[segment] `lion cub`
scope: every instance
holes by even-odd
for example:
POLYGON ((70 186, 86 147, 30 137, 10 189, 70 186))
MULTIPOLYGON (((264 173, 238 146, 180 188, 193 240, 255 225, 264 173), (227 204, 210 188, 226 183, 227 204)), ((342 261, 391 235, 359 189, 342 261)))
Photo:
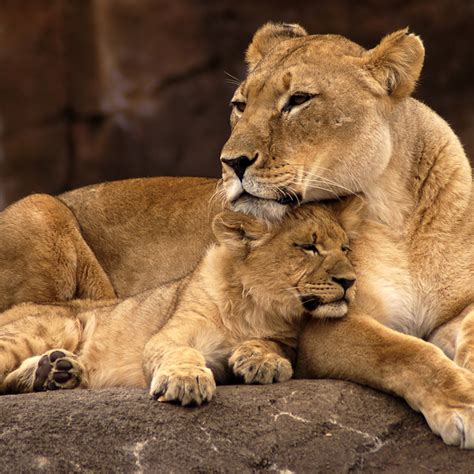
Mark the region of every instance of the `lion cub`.
POLYGON ((299 325, 304 315, 316 317, 343 317, 354 294, 355 273, 347 255, 349 249, 347 236, 336 220, 336 212, 320 205, 305 205, 293 211, 278 225, 271 225, 244 214, 226 211, 215 217, 213 228, 218 243, 211 247, 195 271, 184 279, 121 301, 79 301, 58 305, 23 304, 3 313, 0 321, 12 321, 0 327, 0 380, 3 393, 16 393, 82 387, 100 388, 114 386, 149 387, 151 395, 161 401, 177 401, 183 405, 196 404, 211 400, 216 390, 216 381, 222 383, 236 376, 248 383, 265 384, 289 380, 292 375, 291 357, 296 345, 299 325))

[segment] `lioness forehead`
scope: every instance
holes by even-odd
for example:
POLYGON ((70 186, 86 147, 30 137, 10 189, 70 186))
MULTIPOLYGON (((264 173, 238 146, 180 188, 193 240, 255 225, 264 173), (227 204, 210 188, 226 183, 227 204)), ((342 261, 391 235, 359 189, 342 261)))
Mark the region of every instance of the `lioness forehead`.
MULTIPOLYGON (((289 70, 292 74, 293 80, 306 82, 321 79, 327 79, 327 75, 331 70, 334 74, 328 76, 335 76, 340 79, 340 68, 345 57, 353 58, 359 57, 364 53, 365 49, 345 38, 337 35, 314 35, 301 38, 289 39, 278 44, 262 59, 255 69, 250 72, 247 78, 240 87, 241 92, 247 96, 251 92, 258 95, 263 88, 270 83, 278 87, 278 82, 285 89, 283 77, 289 70)), ((346 61, 347 66, 354 67, 350 61, 346 61)), ((303 88, 305 84, 300 84, 303 88)))
POLYGON ((303 59, 307 61, 315 60, 323 58, 331 58, 347 56, 352 57, 360 57, 366 50, 359 45, 339 35, 313 35, 300 38, 289 39, 278 44, 261 60, 257 67, 253 72, 257 72, 270 67, 274 69, 282 66, 287 67, 288 63, 299 62, 303 59))

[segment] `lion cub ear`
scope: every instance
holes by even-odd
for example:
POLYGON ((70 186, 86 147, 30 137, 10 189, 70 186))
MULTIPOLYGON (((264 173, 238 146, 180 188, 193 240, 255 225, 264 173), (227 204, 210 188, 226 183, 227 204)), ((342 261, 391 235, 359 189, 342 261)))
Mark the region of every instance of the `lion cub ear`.
POLYGON ((298 37, 306 36, 307 32, 298 24, 277 23, 268 22, 257 30, 246 52, 246 62, 248 66, 249 72, 253 69, 262 58, 273 48, 282 41, 298 37))
POLYGON ((234 212, 229 210, 225 210, 216 216, 213 221, 213 231, 219 243, 233 247, 241 247, 249 243, 255 243, 271 232, 265 223, 254 217, 238 212, 234 212))
POLYGON ((383 38, 379 45, 365 53, 363 59, 365 68, 376 81, 380 92, 389 96, 396 98, 403 98, 409 96, 414 89, 422 68, 424 59, 424 47, 421 39, 417 36, 408 33, 408 28, 397 31, 383 38))
POLYGON ((347 200, 343 200, 335 204, 332 208, 337 220, 348 236, 349 240, 356 239, 359 235, 363 228, 366 215, 366 205, 364 199, 349 199, 347 200))

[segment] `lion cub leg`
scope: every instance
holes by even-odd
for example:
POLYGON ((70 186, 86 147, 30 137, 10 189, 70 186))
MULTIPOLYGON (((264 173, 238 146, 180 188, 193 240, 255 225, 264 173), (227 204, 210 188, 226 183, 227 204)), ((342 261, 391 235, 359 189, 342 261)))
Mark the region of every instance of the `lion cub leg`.
POLYGON ((459 332, 458 332, 456 340, 456 347, 454 361, 460 366, 474 372, 474 303, 466 308, 461 314, 462 320, 459 332))
POLYGON ((24 361, 19 368, 8 374, 4 381, 3 388, 4 393, 11 394, 25 393, 61 389, 73 389, 80 386, 84 388, 88 386, 88 379, 85 367, 76 355, 64 349, 54 349, 47 352, 43 355, 30 357, 24 361))
MULTIPOLYGON (((144 352, 144 367, 145 375, 150 386, 150 393, 153 398, 163 402, 177 402, 184 406, 192 404, 200 405, 211 400, 216 392, 216 383, 212 371, 207 367, 206 359, 210 359, 213 366, 222 348, 221 342, 223 338, 219 337, 217 328, 201 316, 192 317, 188 315, 187 317, 173 317, 163 329, 152 337, 145 347, 144 352)), ((229 352, 225 350, 221 358, 225 360, 229 352)))
POLYGON ((229 359, 229 365, 232 369, 234 374, 242 378, 246 384, 258 383, 259 384, 268 384, 287 381, 292 378, 293 372, 289 356, 285 352, 283 348, 279 343, 272 341, 256 339, 252 339, 244 342, 237 346, 229 359))
POLYGON ((0 392, 19 393, 48 389, 48 382, 57 382, 58 388, 63 385, 67 389, 76 384, 75 380, 79 374, 83 372, 83 367, 72 353, 78 347, 82 334, 82 326, 69 308, 54 306, 25 304, 13 308, 5 314, 8 320, 11 314, 17 319, 0 327, 0 392), (59 375, 60 371, 68 374, 59 375))

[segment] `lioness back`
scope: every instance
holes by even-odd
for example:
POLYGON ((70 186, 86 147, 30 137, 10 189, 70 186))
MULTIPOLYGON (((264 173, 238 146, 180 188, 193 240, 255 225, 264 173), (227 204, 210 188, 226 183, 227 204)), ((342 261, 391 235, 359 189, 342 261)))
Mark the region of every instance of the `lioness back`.
POLYGON ((125 180, 90 186, 58 196, 72 211, 80 225, 83 236, 109 277, 118 296, 125 297, 154 287, 164 282, 185 276, 195 268, 208 244, 213 241, 211 222, 216 213, 222 209, 222 198, 211 199, 216 192, 217 180, 208 178, 188 178, 158 177, 125 180))

